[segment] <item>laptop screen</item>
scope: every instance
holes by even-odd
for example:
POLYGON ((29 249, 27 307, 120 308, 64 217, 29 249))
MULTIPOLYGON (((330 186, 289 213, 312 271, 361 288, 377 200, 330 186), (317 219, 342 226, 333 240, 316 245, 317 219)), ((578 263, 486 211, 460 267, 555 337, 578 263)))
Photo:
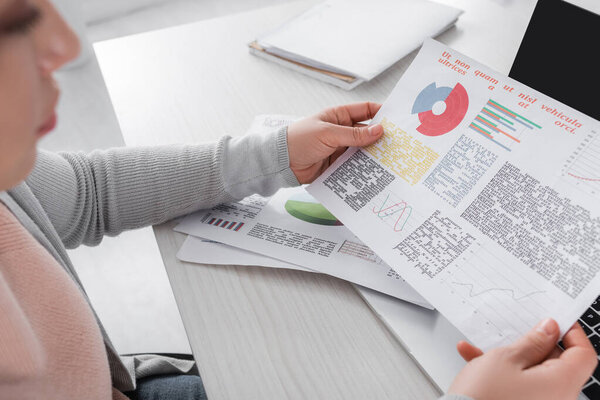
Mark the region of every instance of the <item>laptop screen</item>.
POLYGON ((595 119, 600 121, 600 64, 598 50, 600 46, 600 16, 563 0, 538 0, 538 1, 510 72, 510 77, 570 106, 595 119))

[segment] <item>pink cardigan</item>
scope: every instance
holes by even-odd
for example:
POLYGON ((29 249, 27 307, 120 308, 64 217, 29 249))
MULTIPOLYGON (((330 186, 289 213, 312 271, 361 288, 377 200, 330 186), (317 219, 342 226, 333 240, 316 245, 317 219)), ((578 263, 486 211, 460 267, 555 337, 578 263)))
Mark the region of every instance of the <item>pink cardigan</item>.
POLYGON ((101 333, 92 312, 78 288, 58 262, 32 237, 0 201, 0 399, 78 399, 127 399, 124 395, 111 387, 111 380, 107 357, 101 333))

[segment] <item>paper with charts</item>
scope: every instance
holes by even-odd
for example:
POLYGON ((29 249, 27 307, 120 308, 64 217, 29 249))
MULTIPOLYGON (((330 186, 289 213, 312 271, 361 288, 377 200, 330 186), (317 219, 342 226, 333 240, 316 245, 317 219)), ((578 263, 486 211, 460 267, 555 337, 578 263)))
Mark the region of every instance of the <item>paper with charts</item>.
MULTIPOLYGON (((274 196, 267 198, 257 195, 250 196, 237 203, 222 204, 210 210, 204 210, 188 215, 174 230, 194 236, 214 240, 238 248, 265 255, 308 268, 314 271, 332 275, 427 308, 433 308, 392 269, 354 235, 335 217, 301 187, 280 189, 274 196)), ((255 119, 247 134, 260 134, 282 125, 287 125, 294 117, 275 115, 262 115, 255 119)), ((185 256, 190 256, 186 248, 185 256)))
POLYGON ((564 333, 596 298, 600 290, 600 142, 598 122, 435 41, 428 40, 373 120, 384 125, 385 136, 376 143, 363 149, 350 149, 307 189, 316 198, 477 345, 485 349, 510 343, 545 317, 555 317, 564 333))

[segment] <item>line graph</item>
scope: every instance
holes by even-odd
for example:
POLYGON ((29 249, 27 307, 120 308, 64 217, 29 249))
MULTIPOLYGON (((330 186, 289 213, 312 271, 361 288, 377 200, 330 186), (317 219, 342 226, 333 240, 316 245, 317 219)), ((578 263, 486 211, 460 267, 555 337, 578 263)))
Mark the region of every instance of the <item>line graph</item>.
POLYGON ((596 198, 600 198, 600 140, 596 131, 592 130, 582 141, 575 151, 567 160, 563 169, 563 174, 562 181, 570 186, 596 198))
POLYGON ((531 292, 521 296, 515 296, 515 292, 513 289, 505 288, 491 288, 483 290, 475 294, 474 285, 470 283, 465 283, 453 281, 452 283, 456 285, 468 287, 470 292, 468 293, 469 297, 476 297, 490 292, 497 291, 505 292, 510 293, 512 299, 518 301, 529 297, 539 293, 545 293, 545 291, 539 290, 531 292))
POLYGON ((539 319, 552 313, 556 304, 556 299, 551 298, 543 286, 535 286, 534 272, 517 268, 506 256, 502 250, 495 248, 493 243, 482 244, 477 242, 454 263, 452 267, 445 269, 439 283, 466 309, 471 309, 481 325, 481 331, 491 335, 496 335, 497 342, 508 344, 535 325, 539 319))
POLYGON ((414 209, 404 200, 396 200, 394 195, 391 200, 392 193, 388 193, 383 201, 378 206, 377 204, 373 206, 372 211, 375 214, 382 220, 392 227, 395 232, 399 232, 403 231, 411 216, 414 209))
POLYGON ((600 182, 600 178, 588 178, 580 176, 570 173, 568 173, 568 175, 574 178, 586 181, 593 182, 600 182))

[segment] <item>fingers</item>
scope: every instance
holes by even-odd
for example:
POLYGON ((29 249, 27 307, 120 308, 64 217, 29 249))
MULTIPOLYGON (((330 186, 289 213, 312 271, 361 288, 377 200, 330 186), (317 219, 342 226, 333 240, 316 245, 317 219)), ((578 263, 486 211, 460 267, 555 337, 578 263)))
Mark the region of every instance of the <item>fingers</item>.
POLYGON ((550 354, 549 353, 548 359, 555 359, 559 358, 563 351, 562 349, 557 346, 556 345, 550 354))
POLYGON ((366 146, 375 142, 383 135, 383 127, 378 124, 370 126, 348 126, 330 125, 330 128, 324 136, 323 140, 328 146, 336 148, 339 147, 348 147, 355 146, 359 147, 366 146))
POLYGON ((372 119, 381 107, 381 104, 369 102, 363 102, 361 103, 357 103, 339 106, 329 110, 335 117, 335 119, 329 118, 333 120, 326 121, 343 125, 351 126, 355 123, 372 119))
POLYGON ((559 336, 559 328, 557 323, 551 319, 546 319, 540 323, 512 345, 508 346, 507 349, 512 350, 513 354, 512 358, 524 369, 540 363, 550 355, 554 348, 559 336))
POLYGON ((477 347, 474 346, 469 343, 464 341, 460 341, 457 345, 457 349, 462 358, 467 362, 469 362, 473 359, 483 355, 483 351, 477 347))
POLYGON ((585 333, 579 324, 575 323, 573 327, 565 334, 562 341, 565 349, 559 357, 560 363, 556 363, 565 373, 569 373, 575 379, 585 382, 594 370, 598 362, 596 351, 590 342, 585 333))
POLYGON ((579 323, 576 322, 571 328, 564 336, 562 340, 565 348, 565 350, 572 347, 584 347, 593 350, 593 347, 579 323))

